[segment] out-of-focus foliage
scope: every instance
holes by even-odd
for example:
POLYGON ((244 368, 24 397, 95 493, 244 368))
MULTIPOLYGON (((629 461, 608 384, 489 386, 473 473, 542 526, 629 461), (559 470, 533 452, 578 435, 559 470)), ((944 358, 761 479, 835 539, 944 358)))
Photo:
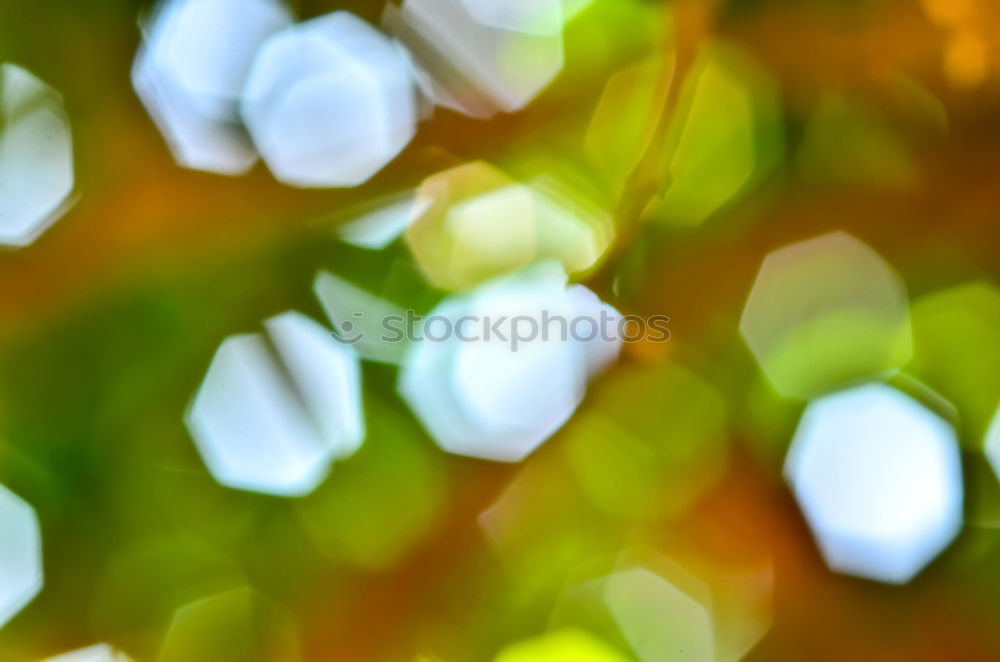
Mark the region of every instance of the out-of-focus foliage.
POLYGON ((872 184, 893 187, 905 187, 912 184, 916 177, 915 167, 908 147, 892 127, 884 123, 860 101, 830 92, 817 101, 807 121, 797 163, 803 177, 810 182, 844 184, 872 184))
POLYGON ((412 551, 441 519, 447 494, 441 458, 419 438, 417 422, 404 417, 399 410, 377 398, 369 398, 366 403, 371 437, 379 443, 366 445, 356 456, 337 467, 338 481, 329 481, 314 494, 296 505, 296 515, 319 550, 328 558, 364 568, 378 569, 391 566, 412 551))
POLYGON ((566 458, 582 488, 597 508, 612 515, 632 519, 655 518, 683 512, 726 470, 725 432, 726 406, 720 396, 705 382, 677 365, 624 369, 610 376, 597 387, 585 410, 563 432, 566 458))
POLYGON ((1000 265, 995 258, 1000 14, 991 0, 858 1, 422 0, 315 2, 271 0, 0 1, 0 240, 17 250, 0 251, 0 504, 0 659, 4 662, 324 662, 876 660, 1000 660, 995 606, 1000 595, 1000 265), (412 336, 468 315, 507 317, 496 328, 502 335, 547 313, 642 327, 669 317, 664 338, 582 339, 530 340, 416 339, 386 319, 414 320, 412 336))
POLYGON ((696 225, 712 216, 772 170, 783 151, 780 102, 775 84, 761 67, 737 47, 722 41, 705 45, 679 93, 677 108, 663 145, 651 145, 654 127, 652 111, 660 102, 665 75, 678 75, 674 58, 654 58, 627 67, 610 78, 589 127, 585 144, 588 156, 613 190, 620 192, 627 176, 648 149, 660 150, 664 153, 662 195, 652 214, 661 222, 685 226, 696 225))
POLYGON ((294 662, 300 659, 298 636, 288 615, 279 607, 248 587, 242 587, 195 601, 178 609, 171 623, 158 659, 162 662, 294 662))

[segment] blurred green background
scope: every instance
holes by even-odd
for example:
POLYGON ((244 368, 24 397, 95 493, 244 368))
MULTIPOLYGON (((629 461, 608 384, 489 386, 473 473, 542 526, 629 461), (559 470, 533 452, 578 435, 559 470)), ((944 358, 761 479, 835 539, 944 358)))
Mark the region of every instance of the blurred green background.
MULTIPOLYGON (((741 173, 738 153, 697 165, 631 240, 617 267, 616 306, 639 315, 670 315, 672 339, 665 346, 629 345, 619 364, 596 382, 574 420, 522 465, 493 464, 442 454, 395 393, 395 369, 369 363, 363 371, 368 440, 315 494, 300 500, 282 500, 221 488, 208 474, 181 419, 220 341, 288 308, 324 320, 311 284, 321 268, 426 310, 442 296, 423 283, 404 245, 375 254, 340 243, 334 228, 355 204, 413 186, 441 169, 481 157, 513 170, 538 161, 584 173, 601 198, 615 200, 615 155, 637 123, 625 108, 604 130, 591 121, 613 74, 661 53, 672 5, 638 0, 598 0, 567 28, 565 71, 526 111, 481 122, 443 110, 424 123, 406 151, 368 184, 344 191, 302 191, 280 185, 260 165, 245 178, 220 177, 177 168, 128 82, 145 1, 0 0, 0 61, 21 64, 62 93, 74 133, 79 203, 32 247, 0 254, 0 481, 36 508, 43 529, 44 592, 0 632, 0 661, 35 660, 105 640, 138 660, 471 661, 492 659, 504 646, 546 630, 569 570, 627 547, 645 546, 697 563, 748 567, 769 558, 774 571, 772 625, 747 660, 1000 660, 1000 498, 979 446, 1000 394, 1000 236, 996 208, 1000 130, 999 11, 989 0, 942 3, 889 0, 732 0, 717 7, 711 30, 722 54, 755 69, 738 80, 782 107, 753 130, 761 172, 741 173), (955 544, 909 586, 888 588, 827 571, 779 471, 803 404, 778 396, 764 380, 739 334, 739 316, 763 257, 776 247, 833 230, 846 230, 869 244, 904 276, 911 303, 915 356, 906 370, 963 409, 967 526, 955 544), (219 593, 254 611, 229 630, 167 632, 177 608, 219 593), (501 534, 484 536, 479 513, 503 505, 501 534), (616 448, 601 449, 601 426, 613 426, 616 448), (287 625, 298 633, 298 653, 282 642, 287 625), (684 222, 692 211, 710 209, 701 223, 684 222), (196 642, 240 641, 214 650, 196 642), (252 586, 256 596, 225 592, 252 586)), ((377 24, 380 0, 291 2, 300 18, 345 8, 377 24)), ((721 141, 734 126, 724 100, 705 131, 721 141)))

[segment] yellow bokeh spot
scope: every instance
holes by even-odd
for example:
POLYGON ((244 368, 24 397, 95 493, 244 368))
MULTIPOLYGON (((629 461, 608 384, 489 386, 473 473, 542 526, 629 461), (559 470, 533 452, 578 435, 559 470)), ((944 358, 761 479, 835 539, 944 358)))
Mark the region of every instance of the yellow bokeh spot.
POLYGON ((508 646, 495 658, 495 662, 629 662, 633 659, 626 656, 586 631, 575 629, 565 629, 553 632, 508 646))
POLYGON ((422 272, 434 286, 447 291, 464 291, 493 278, 515 272, 531 264, 550 260, 558 262, 569 275, 580 276, 592 269, 607 250, 613 237, 612 221, 609 214, 584 200, 567 187, 556 185, 542 177, 518 181, 485 162, 478 161, 439 173, 427 179, 418 190, 418 216, 406 232, 406 240, 422 272))

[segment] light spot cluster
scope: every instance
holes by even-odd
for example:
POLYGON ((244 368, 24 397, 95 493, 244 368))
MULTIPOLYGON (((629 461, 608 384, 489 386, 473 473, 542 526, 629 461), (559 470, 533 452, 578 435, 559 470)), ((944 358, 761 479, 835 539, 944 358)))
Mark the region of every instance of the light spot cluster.
POLYGON ((763 262, 744 310, 741 330, 762 371, 780 394, 809 400, 785 460, 785 474, 828 566, 835 571, 896 585, 910 580, 948 546, 963 526, 963 481, 958 439, 953 423, 899 390, 877 380, 891 378, 905 366, 913 351, 909 305, 902 280, 881 256, 853 236, 838 232, 792 244, 770 253, 763 262))
POLYGON ((160 3, 143 27, 144 38, 132 70, 132 80, 137 93, 166 140, 176 161, 185 167, 223 174, 245 173, 257 159, 256 151, 241 125, 240 104, 243 89, 258 49, 268 38, 291 24, 291 16, 281 3, 269 0, 173 0, 160 3))
POLYGON ((522 109, 552 81, 562 68, 563 6, 554 0, 541 3, 470 0, 406 0, 398 10, 390 3, 383 22, 393 39, 349 12, 339 11, 297 24, 280 0, 163 0, 143 26, 144 39, 133 68, 133 86, 167 141, 176 161, 184 167, 231 175, 246 173, 260 155, 276 178, 289 185, 310 188, 354 187, 367 181, 393 160, 412 141, 423 106, 434 103, 479 117, 522 109))

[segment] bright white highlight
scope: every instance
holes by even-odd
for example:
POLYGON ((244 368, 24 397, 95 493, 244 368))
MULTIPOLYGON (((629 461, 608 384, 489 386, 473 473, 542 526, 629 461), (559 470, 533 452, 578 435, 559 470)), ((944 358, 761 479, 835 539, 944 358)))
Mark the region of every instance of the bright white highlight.
POLYGON ((41 540, 38 519, 32 507, 4 487, 0 486, 0 552, 0 628, 4 625, 34 599, 43 586, 41 540))
POLYGON ((132 75, 134 88, 166 140, 177 162, 184 167, 222 174, 236 175, 246 172, 256 160, 256 153, 239 122, 238 103, 250 66, 259 47, 267 37, 291 23, 291 17, 283 5, 275 0, 165 0, 144 30, 145 39, 133 67, 132 75))
POLYGON ((395 158, 414 136, 417 117, 416 94, 405 57, 387 37, 351 13, 340 11, 283 30, 263 45, 255 61, 244 91, 242 114, 248 129, 269 168, 279 180, 298 187, 350 187, 364 183, 395 158))
POLYGON ((904 394, 882 384, 870 384, 823 397, 809 405, 799 425, 785 465, 785 473, 828 565, 836 571, 897 585, 909 581, 950 543, 961 527, 963 490, 959 452, 955 432, 949 424, 904 394))
POLYGON ((74 185, 73 150, 70 130, 60 95, 24 69, 10 64, 5 64, 0 67, 0 245, 19 247, 29 245, 67 210, 74 185))
POLYGON ((513 346, 509 339, 517 335, 518 316, 545 328, 545 316, 570 320, 588 316, 596 321, 601 311, 618 315, 582 286, 567 287, 565 275, 556 265, 545 263, 515 276, 492 282, 469 294, 446 299, 423 325, 424 339, 414 343, 400 375, 399 390, 435 441, 447 452, 496 461, 515 462, 522 460, 568 421, 584 396, 588 378, 617 358, 618 340, 582 342, 560 334, 559 324, 551 324, 549 334, 538 333, 531 339, 513 346), (465 316, 501 321, 489 337, 471 323, 459 329, 465 316), (456 331, 443 340, 445 325, 456 331))
POLYGON ((364 436, 358 357, 351 348, 335 340, 327 329, 299 313, 288 312, 265 321, 270 346, 259 333, 229 337, 218 350, 187 417, 187 425, 211 473, 223 486, 281 496, 302 496, 310 493, 324 480, 333 461, 351 455, 359 448, 364 436))

